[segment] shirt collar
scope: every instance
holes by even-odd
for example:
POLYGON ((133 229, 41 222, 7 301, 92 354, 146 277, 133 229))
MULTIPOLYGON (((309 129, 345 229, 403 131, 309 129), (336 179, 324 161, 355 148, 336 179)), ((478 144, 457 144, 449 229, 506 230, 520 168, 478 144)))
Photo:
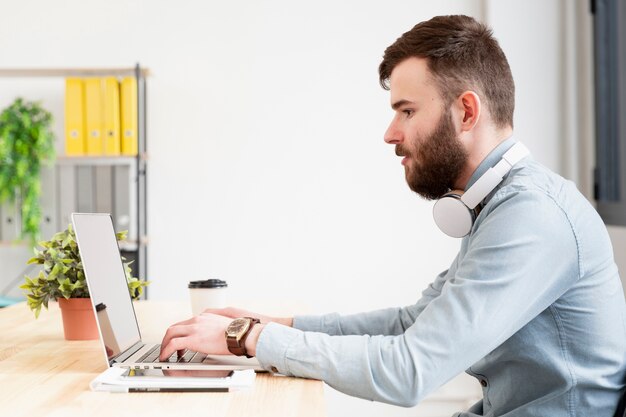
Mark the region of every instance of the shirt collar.
POLYGON ((499 144, 486 156, 473 173, 465 188, 465 192, 490 168, 496 165, 500 161, 502 157, 516 142, 512 136, 508 138, 499 144))

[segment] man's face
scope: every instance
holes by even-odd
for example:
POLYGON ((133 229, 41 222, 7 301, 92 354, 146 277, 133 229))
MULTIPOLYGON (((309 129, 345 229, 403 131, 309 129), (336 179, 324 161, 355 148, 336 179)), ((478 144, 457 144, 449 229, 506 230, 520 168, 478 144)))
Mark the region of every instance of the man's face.
POLYGON ((404 164, 407 183, 412 190, 427 199, 437 199, 453 188, 467 160, 467 152, 458 138, 449 105, 445 106, 434 81, 429 74, 425 59, 410 58, 398 64, 393 70, 390 79, 391 105, 396 113, 385 135, 385 142, 395 145, 397 156, 404 156, 401 163, 404 164))

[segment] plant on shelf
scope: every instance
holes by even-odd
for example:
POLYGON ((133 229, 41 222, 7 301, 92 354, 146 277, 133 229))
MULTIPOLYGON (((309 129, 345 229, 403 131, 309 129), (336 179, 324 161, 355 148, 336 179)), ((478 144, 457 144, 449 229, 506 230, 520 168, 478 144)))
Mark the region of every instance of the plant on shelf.
MULTIPOLYGON (((79 298, 89 298, 89 293, 75 235, 71 223, 66 230, 55 234, 49 241, 38 242, 42 250, 35 249, 35 257, 29 260, 29 264, 43 264, 43 268, 36 277, 25 277, 25 283, 21 287, 25 292, 27 303, 37 318, 41 310, 42 305, 47 308, 50 300, 57 300, 79 298)), ((151 283, 132 276, 130 265, 133 262, 128 262, 122 257, 123 264, 130 294, 133 299, 137 299, 143 294, 143 288, 151 283)), ((116 233, 117 241, 126 240, 127 231, 116 233)))
POLYGON ((52 115, 38 103, 25 101, 21 98, 17 98, 13 103, 0 114, 0 203, 19 204, 21 217, 21 233, 20 238, 29 238, 32 243, 37 241, 40 229, 41 211, 39 200, 41 187, 40 180, 40 169, 42 164, 53 161, 55 152, 54 147, 54 135, 52 131, 52 115))

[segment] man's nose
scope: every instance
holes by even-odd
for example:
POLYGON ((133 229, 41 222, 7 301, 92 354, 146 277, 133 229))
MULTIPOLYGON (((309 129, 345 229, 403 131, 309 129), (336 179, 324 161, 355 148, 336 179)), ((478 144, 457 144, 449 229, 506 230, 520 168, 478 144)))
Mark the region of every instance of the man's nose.
POLYGON ((395 127, 393 122, 392 122, 385 133, 384 137, 384 141, 389 144, 398 144, 402 142, 403 141, 403 137, 401 131, 400 131, 395 127))

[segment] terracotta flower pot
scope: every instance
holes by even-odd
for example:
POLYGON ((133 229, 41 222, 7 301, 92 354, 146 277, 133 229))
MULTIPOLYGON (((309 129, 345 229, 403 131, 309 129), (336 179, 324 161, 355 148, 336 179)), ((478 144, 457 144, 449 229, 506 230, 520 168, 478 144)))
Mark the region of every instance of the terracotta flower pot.
POLYGON ((65 339, 68 340, 89 340, 98 339, 99 335, 91 301, 89 298, 72 298, 68 299, 60 298, 58 302, 61 309, 65 339))

